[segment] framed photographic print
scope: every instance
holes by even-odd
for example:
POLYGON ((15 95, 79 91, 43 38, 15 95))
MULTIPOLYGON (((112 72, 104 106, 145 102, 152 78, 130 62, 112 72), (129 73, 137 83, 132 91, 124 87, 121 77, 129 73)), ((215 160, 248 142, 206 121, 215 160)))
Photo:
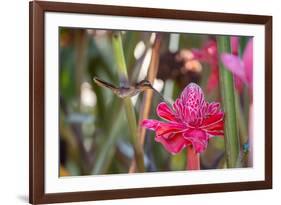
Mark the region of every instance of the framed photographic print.
POLYGON ((272 17, 268 16, 143 8, 109 6, 85 4, 32 1, 30 5, 30 203, 47 203, 174 195, 261 189, 268 189, 272 187, 272 17))

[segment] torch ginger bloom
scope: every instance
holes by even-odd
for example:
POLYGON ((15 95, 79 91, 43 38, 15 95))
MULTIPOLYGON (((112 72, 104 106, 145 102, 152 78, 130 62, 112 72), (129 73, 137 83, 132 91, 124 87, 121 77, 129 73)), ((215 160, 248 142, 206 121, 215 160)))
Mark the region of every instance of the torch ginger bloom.
POLYGON ((192 146, 196 153, 202 153, 207 147, 209 139, 214 136, 222 136, 224 133, 224 113, 221 111, 219 103, 209 103, 205 101, 203 92, 199 86, 195 83, 191 83, 182 91, 180 98, 177 99, 171 108, 164 102, 160 103, 157 108, 157 112, 158 116, 167 121, 165 122, 156 120, 148 119, 142 121, 142 126, 155 131, 156 135, 155 140, 161 143, 167 151, 173 154, 179 153, 183 149, 188 146, 192 146))

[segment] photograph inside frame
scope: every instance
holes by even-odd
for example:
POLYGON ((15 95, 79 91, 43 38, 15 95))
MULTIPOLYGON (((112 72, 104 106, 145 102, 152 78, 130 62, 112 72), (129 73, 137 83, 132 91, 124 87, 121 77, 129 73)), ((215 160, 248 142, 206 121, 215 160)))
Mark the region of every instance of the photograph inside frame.
POLYGON ((60 165, 59 176, 71 176, 172 171, 193 171, 215 169, 240 168, 253 167, 253 37, 247 36, 230 36, 199 34, 107 30, 60 27, 59 32, 59 153, 60 165))

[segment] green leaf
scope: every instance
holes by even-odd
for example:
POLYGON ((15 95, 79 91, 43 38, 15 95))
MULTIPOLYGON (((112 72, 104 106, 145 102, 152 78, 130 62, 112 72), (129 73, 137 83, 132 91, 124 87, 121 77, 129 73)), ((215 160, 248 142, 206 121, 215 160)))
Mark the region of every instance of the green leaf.
MULTIPOLYGON (((138 138, 137 129, 137 122, 135 112, 130 98, 125 98, 124 101, 125 111, 128 123, 128 129, 129 127, 131 141, 134 147, 135 155, 137 166, 139 172, 144 172, 144 162, 143 151, 140 139, 138 138)), ((112 36, 112 42, 114 53, 115 58, 117 65, 120 80, 121 84, 125 84, 129 82, 128 80, 128 76, 126 64, 124 56, 124 54, 121 36, 120 32, 115 32, 112 36)))
MULTIPOLYGON (((235 98, 235 93, 232 73, 226 69, 220 60, 219 71, 220 75, 220 88, 223 108, 225 113, 224 129, 225 147, 227 165, 230 169, 236 167, 237 162, 239 154, 239 139, 237 127, 236 113, 235 98)), ((219 55, 224 52, 231 53, 230 46, 230 40, 228 36, 218 36, 217 39, 219 55)))

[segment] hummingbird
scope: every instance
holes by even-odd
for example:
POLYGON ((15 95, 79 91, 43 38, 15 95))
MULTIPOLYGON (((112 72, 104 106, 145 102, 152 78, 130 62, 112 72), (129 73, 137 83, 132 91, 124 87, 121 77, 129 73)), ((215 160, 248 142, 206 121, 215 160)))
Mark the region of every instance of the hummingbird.
POLYGON ((101 87, 105 87, 109 89, 115 94, 119 97, 122 98, 132 97, 138 94, 139 93, 149 89, 151 89, 156 92, 163 100, 163 97, 151 84, 148 80, 143 80, 133 85, 127 86, 122 86, 118 87, 112 84, 100 79, 96 77, 93 78, 94 82, 101 87))

